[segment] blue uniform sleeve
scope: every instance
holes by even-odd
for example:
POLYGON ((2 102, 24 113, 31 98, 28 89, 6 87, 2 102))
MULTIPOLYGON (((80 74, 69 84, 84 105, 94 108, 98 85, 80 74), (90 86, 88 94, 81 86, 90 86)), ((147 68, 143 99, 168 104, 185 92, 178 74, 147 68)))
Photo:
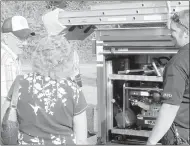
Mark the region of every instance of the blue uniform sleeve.
POLYGON ((164 100, 163 99, 163 103, 166 103, 174 105, 180 105, 183 99, 183 95, 185 90, 186 82, 186 78, 185 73, 182 67, 179 66, 174 64, 170 64, 166 69, 165 72, 163 86, 163 91, 162 96, 164 100))

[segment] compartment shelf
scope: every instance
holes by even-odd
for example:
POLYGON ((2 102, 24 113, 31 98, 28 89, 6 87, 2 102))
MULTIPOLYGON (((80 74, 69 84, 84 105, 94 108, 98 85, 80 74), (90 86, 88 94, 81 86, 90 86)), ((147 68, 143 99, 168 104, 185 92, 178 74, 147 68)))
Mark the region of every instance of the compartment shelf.
POLYGON ((155 76, 150 76, 136 75, 121 75, 115 74, 111 74, 107 77, 112 80, 119 80, 134 81, 142 81, 157 82, 163 82, 163 77, 155 76))
POLYGON ((151 131, 143 130, 139 130, 125 129, 117 129, 113 128, 115 129, 111 129, 111 133, 116 134, 127 135, 136 136, 149 137, 151 133, 151 131))

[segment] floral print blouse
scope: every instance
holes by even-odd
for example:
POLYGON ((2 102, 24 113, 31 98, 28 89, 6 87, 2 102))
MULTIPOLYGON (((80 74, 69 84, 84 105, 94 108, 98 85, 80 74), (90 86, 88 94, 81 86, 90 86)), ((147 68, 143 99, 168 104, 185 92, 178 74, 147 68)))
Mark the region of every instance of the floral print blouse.
POLYGON ((59 81, 54 80, 49 77, 45 77, 39 74, 35 73, 24 74, 24 77, 20 79, 20 85, 18 101, 17 107, 18 111, 19 128, 18 141, 20 145, 30 144, 31 145, 40 145, 53 144, 57 145, 76 144, 75 136, 73 130, 73 117, 83 112, 87 108, 87 104, 84 96, 81 90, 77 85, 77 84, 67 79, 63 79, 59 81))

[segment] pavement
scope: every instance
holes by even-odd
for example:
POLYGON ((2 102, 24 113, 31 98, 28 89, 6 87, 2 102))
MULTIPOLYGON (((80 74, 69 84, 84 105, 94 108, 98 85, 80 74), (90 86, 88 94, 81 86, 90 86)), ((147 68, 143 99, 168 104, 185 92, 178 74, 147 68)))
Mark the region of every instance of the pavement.
POLYGON ((97 105, 97 88, 96 79, 97 75, 96 68, 96 63, 87 63, 89 64, 85 63, 87 64, 80 64, 80 70, 82 81, 83 86, 82 89, 85 96, 86 100, 88 104, 97 105))
MULTIPOLYGON (((97 118, 97 87, 96 80, 97 76, 96 67, 96 62, 89 62, 84 64, 80 64, 80 70, 82 81, 83 87, 82 85, 82 90, 86 99, 88 105, 87 112, 87 118, 88 130, 91 132, 97 132, 98 119, 97 118)), ((96 138, 94 137, 89 139, 89 143, 94 144, 95 144, 96 140, 96 138)))

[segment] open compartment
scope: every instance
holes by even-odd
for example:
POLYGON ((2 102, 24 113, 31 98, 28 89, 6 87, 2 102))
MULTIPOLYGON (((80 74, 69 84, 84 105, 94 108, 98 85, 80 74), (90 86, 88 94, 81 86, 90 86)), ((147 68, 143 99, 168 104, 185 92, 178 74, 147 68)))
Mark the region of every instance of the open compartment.
POLYGON ((171 59, 174 54, 166 54, 145 54, 117 55, 110 54, 105 56, 105 68, 107 91, 106 89, 107 95, 106 93, 107 107, 106 107, 108 130, 108 137, 109 141, 114 143, 131 144, 136 143, 140 144, 144 144, 149 136, 152 129, 155 124, 156 119, 158 115, 159 110, 161 106, 161 99, 163 75, 163 71, 167 62, 171 59))

